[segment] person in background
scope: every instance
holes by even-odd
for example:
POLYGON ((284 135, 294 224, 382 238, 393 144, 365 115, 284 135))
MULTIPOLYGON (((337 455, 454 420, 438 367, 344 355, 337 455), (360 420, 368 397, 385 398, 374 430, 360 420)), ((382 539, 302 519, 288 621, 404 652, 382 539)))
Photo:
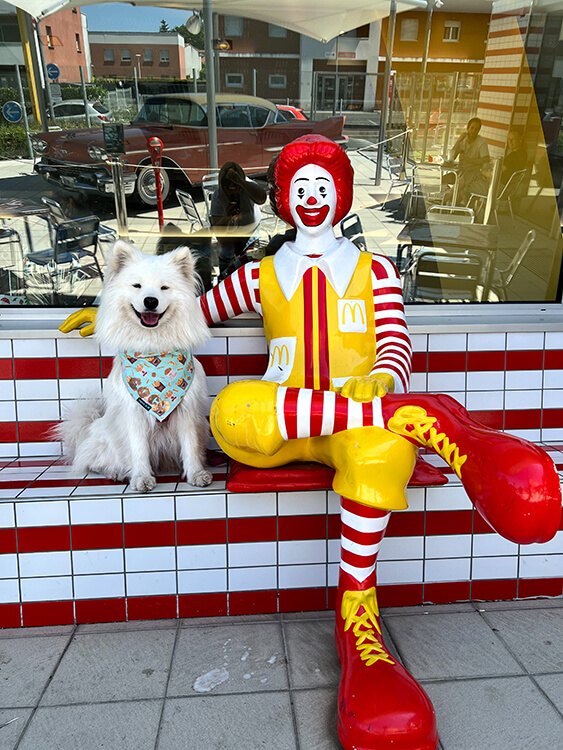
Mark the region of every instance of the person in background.
POLYGON ((503 168, 501 176, 501 186, 504 187, 514 173, 528 168, 528 158, 526 146, 524 142, 523 135, 519 128, 514 127, 508 132, 507 141, 508 150, 503 161, 503 168))
POLYGON ((480 118, 474 117, 468 121, 465 132, 458 139, 454 145, 450 157, 450 161, 455 161, 459 156, 459 180, 458 205, 464 205, 473 193, 486 194, 489 180, 483 172, 483 168, 489 163, 490 159, 488 145, 485 139, 479 135, 482 124, 480 118))

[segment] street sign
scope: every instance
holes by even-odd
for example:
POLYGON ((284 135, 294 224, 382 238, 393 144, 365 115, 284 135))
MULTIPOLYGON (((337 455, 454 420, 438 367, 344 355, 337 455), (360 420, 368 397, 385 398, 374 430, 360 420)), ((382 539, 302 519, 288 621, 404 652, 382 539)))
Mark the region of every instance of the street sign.
POLYGON ((48 63, 46 67, 48 76, 50 80, 57 80, 60 76, 60 70, 58 66, 54 63, 48 63))
POLYGON ((6 120, 11 123, 18 123, 22 119, 23 115, 23 111, 22 107, 18 102, 12 101, 8 101, 3 105, 2 112, 6 120))

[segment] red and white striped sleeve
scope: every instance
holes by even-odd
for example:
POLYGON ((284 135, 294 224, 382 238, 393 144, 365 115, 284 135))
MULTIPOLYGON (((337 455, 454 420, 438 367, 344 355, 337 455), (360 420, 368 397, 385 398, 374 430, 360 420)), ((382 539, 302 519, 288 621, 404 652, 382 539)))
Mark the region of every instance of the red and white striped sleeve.
POLYGON ((259 261, 251 261, 238 269, 228 277, 199 298, 200 306, 208 324, 220 323, 246 312, 256 312, 261 315, 262 311, 260 302, 259 281, 259 261))
POLYGON ((373 294, 376 340, 376 358, 374 366, 370 374, 380 372, 392 375, 395 382, 395 393, 408 393, 411 369, 412 351, 404 310, 401 284, 398 272, 394 264, 387 257, 374 254, 371 269, 373 294))

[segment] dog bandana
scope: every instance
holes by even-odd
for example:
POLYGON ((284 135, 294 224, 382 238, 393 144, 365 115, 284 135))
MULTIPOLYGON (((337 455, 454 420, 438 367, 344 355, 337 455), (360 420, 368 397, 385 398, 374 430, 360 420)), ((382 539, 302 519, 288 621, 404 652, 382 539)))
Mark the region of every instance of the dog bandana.
POLYGON ((138 403, 159 421, 166 419, 179 404, 189 388, 193 379, 194 369, 193 357, 191 351, 175 350, 157 354, 126 351, 119 352, 122 369, 122 378, 129 392, 138 403))

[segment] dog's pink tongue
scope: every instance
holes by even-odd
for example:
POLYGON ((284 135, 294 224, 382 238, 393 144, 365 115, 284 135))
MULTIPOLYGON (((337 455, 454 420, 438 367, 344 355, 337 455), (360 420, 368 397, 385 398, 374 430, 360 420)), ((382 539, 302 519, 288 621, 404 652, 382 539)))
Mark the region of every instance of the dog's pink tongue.
POLYGON ((144 312, 141 314, 141 318, 144 324, 148 326, 153 326, 157 324, 160 316, 156 313, 150 312, 144 312))

